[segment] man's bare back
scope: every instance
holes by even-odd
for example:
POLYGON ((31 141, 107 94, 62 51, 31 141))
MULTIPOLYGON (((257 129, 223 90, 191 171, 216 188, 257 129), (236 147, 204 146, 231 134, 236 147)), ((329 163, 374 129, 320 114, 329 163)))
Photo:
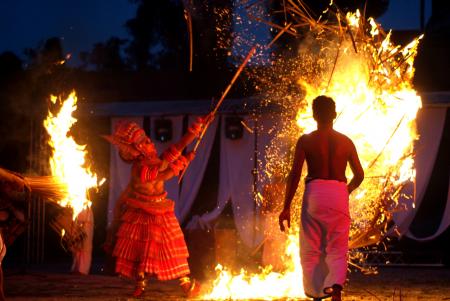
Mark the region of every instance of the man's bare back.
MULTIPOLYGON (((341 181, 346 183, 347 181, 345 174, 347 163, 349 163, 354 174, 358 173, 360 166, 355 147, 351 139, 343 134, 336 131, 330 128, 319 129, 309 134, 303 135, 299 140, 297 146, 304 154, 307 164, 308 170, 307 181, 315 179, 325 179, 341 181)), ((303 154, 298 155, 303 156, 303 154)))

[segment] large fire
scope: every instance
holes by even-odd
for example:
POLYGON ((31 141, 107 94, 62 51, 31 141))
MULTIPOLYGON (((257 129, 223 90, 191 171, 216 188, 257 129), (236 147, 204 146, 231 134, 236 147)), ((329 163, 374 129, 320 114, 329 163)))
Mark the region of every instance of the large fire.
MULTIPOLYGON (((285 10, 299 23, 293 27, 291 22, 284 30, 296 34, 306 27, 296 58, 289 58, 281 63, 275 63, 275 70, 269 70, 280 80, 273 82, 274 76, 261 80, 268 88, 267 103, 276 103, 284 108, 278 127, 281 129, 266 153, 268 162, 266 174, 287 173, 291 167, 293 148, 298 137, 315 129, 316 124, 312 117, 311 102, 317 95, 326 94, 336 101, 338 116, 335 122, 335 129, 348 135, 355 142, 366 176, 364 182, 351 196, 350 203, 352 221, 350 247, 355 248, 371 245, 380 241, 386 231, 391 212, 395 210, 403 187, 415 179, 413 144, 417 137, 415 126, 416 115, 421 105, 421 100, 411 85, 414 72, 413 63, 421 36, 402 48, 391 43, 391 32, 386 34, 373 18, 366 19, 358 12, 344 15, 331 4, 327 14, 334 14, 335 22, 322 22, 312 18, 304 6, 297 5, 295 1, 285 1, 285 10), (297 112, 295 117, 291 112, 297 112)), ((298 254, 298 224, 290 234, 286 250, 287 270, 278 274, 264 268, 258 275, 250 275, 244 271, 235 276, 222 266, 217 267, 219 273, 212 290, 205 298, 210 299, 270 299, 299 297, 303 296, 301 269, 298 254)), ((294 202, 297 223, 301 204, 299 196, 303 188, 301 184, 294 202)), ((352 176, 349 170, 348 177, 352 176)))
MULTIPOLYGON (((300 77, 297 82, 305 93, 305 103, 298 109, 296 120, 300 133, 306 133, 315 129, 315 123, 312 117, 311 102, 314 97, 325 93, 335 99, 338 116, 334 125, 335 129, 351 137, 357 148, 366 175, 363 184, 351 195, 350 206, 353 223, 351 233, 351 247, 365 246, 379 241, 389 216, 389 210, 394 209, 403 186, 409 181, 413 181, 415 177, 413 154, 413 144, 417 137, 415 122, 417 112, 421 106, 421 100, 410 84, 414 73, 413 63, 420 37, 404 47, 396 46, 390 41, 391 33, 382 34, 380 26, 371 18, 364 22, 358 10, 355 14, 346 14, 348 36, 341 39, 336 48, 332 46, 321 55, 326 62, 328 56, 330 63, 334 60, 331 73, 326 76, 328 70, 313 77, 300 77)), ((350 170, 347 177, 351 177, 350 170)))
MULTIPOLYGON (((49 144, 53 150, 53 156, 49 159, 51 173, 58 183, 62 183, 65 187, 67 191, 66 196, 58 201, 60 206, 73 208, 73 218, 75 219, 82 210, 92 205, 88 195, 89 189, 100 185, 95 174, 91 172, 85 160, 86 152, 86 145, 78 145, 72 137, 68 135, 70 130, 77 120, 71 115, 76 109, 77 98, 75 92, 72 92, 67 99, 62 102, 59 112, 55 115, 50 111, 44 123, 45 128, 50 136, 49 144)), ((56 96, 51 96, 51 101, 55 104, 58 99, 56 96)))
POLYGON ((282 273, 272 271, 271 265, 261 269, 260 274, 251 274, 242 269, 239 275, 234 275, 225 267, 219 265, 215 268, 219 275, 214 282, 212 291, 203 298, 207 299, 229 299, 233 300, 246 299, 253 299, 268 300, 284 298, 293 298, 304 297, 302 280, 302 269, 300 263, 298 238, 298 234, 289 236, 285 254, 290 263, 285 271, 282 273))

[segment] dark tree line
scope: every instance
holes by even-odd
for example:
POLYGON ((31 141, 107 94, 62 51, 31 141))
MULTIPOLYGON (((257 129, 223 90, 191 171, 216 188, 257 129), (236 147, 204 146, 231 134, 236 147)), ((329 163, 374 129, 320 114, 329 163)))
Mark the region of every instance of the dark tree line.
POLYGON ((47 112, 47 101, 50 94, 66 93, 69 86, 67 79, 71 69, 65 66, 62 44, 59 38, 50 38, 35 48, 24 49, 25 60, 20 59, 16 54, 8 51, 0 54, 0 131, 2 138, 0 142, 0 165, 15 171, 23 172, 30 167, 30 130, 36 126, 34 122, 42 122, 47 112))
POLYGON ((188 69, 190 52, 189 39, 193 38, 194 69, 203 70, 215 68, 222 69, 227 65, 227 50, 218 47, 217 30, 226 31, 230 34, 231 26, 231 14, 225 22, 214 12, 221 8, 232 8, 232 0, 215 0, 211 1, 201 0, 190 1, 160 0, 129 0, 137 5, 136 16, 125 23, 130 39, 120 39, 116 37, 112 37, 105 42, 96 43, 90 51, 81 53, 81 60, 85 66, 92 65, 97 70, 115 70, 119 71, 128 70, 140 71, 159 70, 184 71, 188 69), (185 15, 186 11, 190 14, 193 20, 191 30, 187 25, 185 15))
MULTIPOLYGON (((193 40, 194 70, 202 71, 226 69, 230 67, 227 47, 231 47, 233 0, 128 0, 137 7, 135 16, 124 24, 129 34, 128 40, 112 36, 107 41, 100 41, 93 45, 91 49, 80 53, 81 68, 103 71, 145 71, 151 70, 162 71, 167 70, 184 71, 188 68, 190 51, 189 46, 189 37, 193 40), (185 16, 187 11, 192 18, 192 28, 188 28, 185 16)), ((61 43, 57 38, 50 38, 40 47, 43 53, 39 53, 39 49, 26 49, 25 53, 29 62, 28 66, 39 64, 48 64, 49 60, 63 58, 63 51, 61 43)), ((368 15, 376 17, 384 13, 388 6, 389 0, 335 0, 336 5, 344 11, 353 11, 358 8, 368 15)), ((312 12, 318 16, 329 4, 329 0, 303 0, 312 12)), ((281 1, 270 1, 271 5, 274 10, 280 9, 281 1)), ((280 39, 278 43, 283 47, 292 42, 287 39, 280 39)), ((274 21, 278 23, 283 23, 279 14, 274 21)))

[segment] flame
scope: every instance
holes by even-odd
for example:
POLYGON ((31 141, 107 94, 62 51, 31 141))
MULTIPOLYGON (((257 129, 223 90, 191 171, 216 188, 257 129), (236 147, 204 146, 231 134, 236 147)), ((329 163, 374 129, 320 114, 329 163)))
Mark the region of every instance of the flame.
MULTIPOLYGON (((312 117, 311 103, 314 97, 323 94, 330 96, 335 100, 337 113, 334 128, 350 137, 355 144, 366 175, 363 184, 351 195, 350 204, 353 221, 352 236, 372 226, 371 221, 387 206, 379 206, 380 202, 388 200, 394 206, 397 201, 399 189, 408 181, 414 181, 415 177, 413 154, 413 143, 418 138, 415 123, 416 115, 422 104, 421 99, 412 87, 411 83, 414 72, 413 64, 420 36, 400 50, 400 47, 392 44, 390 31, 379 44, 379 48, 374 46, 380 33, 379 26, 369 17, 371 44, 361 45, 354 52, 351 40, 344 40, 340 48, 345 49, 340 54, 330 81, 327 77, 321 81, 308 81, 302 77, 296 82, 304 89, 306 104, 298 109, 296 121, 301 133, 307 133, 315 130, 316 124, 312 117)), ((347 14, 347 21, 354 31, 353 35, 357 36, 361 22, 359 13, 347 14)), ((350 179, 352 175, 349 169, 346 174, 350 179)))
POLYGON ((235 275, 228 269, 219 264, 215 269, 219 276, 213 281, 213 290, 201 299, 228 300, 257 299, 269 300, 283 298, 300 298, 305 297, 301 280, 302 278, 302 269, 300 263, 298 237, 298 232, 289 234, 286 246, 286 260, 292 263, 285 271, 281 273, 272 271, 272 266, 261 268, 260 274, 251 274, 241 268, 239 275, 235 275))
POLYGON ((360 23, 361 15, 359 10, 358 10, 354 13, 350 13, 352 12, 347 13, 346 17, 349 26, 358 28, 360 23))
MULTIPOLYGON (((421 36, 403 47, 391 43, 391 32, 385 33, 372 17, 367 19, 358 11, 343 16, 339 10, 327 10, 336 13, 336 23, 315 21, 303 6, 287 0, 285 10, 297 14, 299 21, 296 27, 308 26, 313 35, 304 38, 304 43, 299 47, 298 56, 295 60, 288 58, 260 77, 267 95, 267 104, 275 102, 282 107, 282 121, 277 124, 281 129, 266 151, 266 176, 276 173, 287 174, 292 165, 292 152, 299 135, 316 130, 316 123, 312 117, 311 101, 317 96, 324 94, 332 97, 336 103, 338 116, 335 121, 335 129, 348 135, 356 145, 366 176, 362 185, 351 195, 350 204, 352 219, 350 247, 354 248, 379 243, 391 215, 390 210, 395 210, 403 186, 415 178, 413 154, 413 143, 418 138, 415 125, 416 114, 423 104, 411 84, 414 73, 413 63, 421 36), (299 90, 293 89, 289 82, 295 82, 299 90), (278 74, 279 81, 273 81, 273 73, 278 74), (291 112, 297 112, 294 120, 291 112)), ((269 268, 261 268, 260 274, 250 274, 243 270, 236 276, 225 267, 217 266, 218 276, 214 281, 212 291, 204 297, 208 299, 262 299, 266 300, 303 297, 302 276, 299 255, 298 224, 290 235, 285 254, 287 268, 285 272, 275 273, 269 268)), ((298 222, 301 203, 300 194, 304 188, 301 182, 290 212, 297 215, 291 218, 298 222)), ((351 179, 351 171, 347 169, 347 177, 351 179)), ((353 261, 363 257, 355 254, 353 261)))
MULTIPOLYGON (((76 109, 77 98, 74 90, 62 104, 59 112, 55 115, 50 111, 44 123, 44 126, 50 136, 48 143, 51 147, 53 151, 53 156, 49 159, 51 173, 56 179, 57 182, 65 184, 67 188, 67 196, 57 202, 64 207, 71 207, 73 210, 73 219, 75 219, 82 210, 91 206, 91 202, 88 196, 89 189, 101 185, 104 180, 98 183, 96 175, 88 169, 85 159, 86 154, 85 145, 78 145, 71 136, 67 136, 70 130, 77 120, 71 115, 76 109)), ((54 105, 58 98, 52 95, 50 99, 54 105)))

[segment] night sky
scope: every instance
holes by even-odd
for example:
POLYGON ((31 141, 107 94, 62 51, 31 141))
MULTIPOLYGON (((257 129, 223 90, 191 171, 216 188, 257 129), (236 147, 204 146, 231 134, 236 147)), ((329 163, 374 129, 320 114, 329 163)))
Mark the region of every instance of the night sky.
POLYGON ((21 57, 25 48, 33 48, 50 37, 62 37, 65 52, 73 53, 75 57, 79 51, 91 50, 94 43, 106 41, 111 36, 126 38, 127 32, 124 26, 125 22, 135 15, 136 6, 127 0, 77 0, 73 1, 57 0, 0 0, 0 53, 7 50, 12 51, 21 57))
MULTIPOLYGON (((0 53, 9 50, 22 57, 24 48, 35 48, 41 42, 50 37, 62 37, 65 52, 73 54, 72 63, 76 64, 79 52, 91 50, 94 43, 106 41, 109 37, 114 36, 124 38, 128 36, 124 25, 126 21, 134 16, 136 5, 131 3, 127 0, 78 0, 74 1, 48 0, 0 0, 0 53)), ((390 0, 389 10, 378 20, 384 28, 401 29, 419 29, 420 25, 419 12, 419 6, 420 0, 390 0)), ((431 0, 426 0, 426 16, 429 17, 431 10, 431 0)))

